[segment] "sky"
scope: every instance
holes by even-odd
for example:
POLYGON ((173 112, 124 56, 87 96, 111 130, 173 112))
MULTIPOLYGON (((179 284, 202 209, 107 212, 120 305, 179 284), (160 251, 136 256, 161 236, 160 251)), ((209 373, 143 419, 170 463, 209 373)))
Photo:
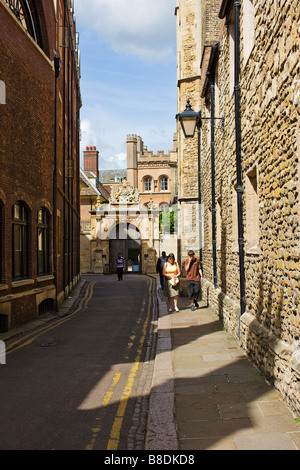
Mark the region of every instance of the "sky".
POLYGON ((159 150, 169 151, 173 149, 173 136, 176 131, 177 85, 176 62, 176 21, 175 12, 176 0, 80 0, 75 0, 76 29, 79 34, 79 45, 81 61, 81 92, 83 105, 81 111, 81 164, 83 168, 82 153, 86 146, 96 146, 100 156, 100 169, 126 169, 126 138, 128 134, 138 134, 149 150, 155 153, 159 150))

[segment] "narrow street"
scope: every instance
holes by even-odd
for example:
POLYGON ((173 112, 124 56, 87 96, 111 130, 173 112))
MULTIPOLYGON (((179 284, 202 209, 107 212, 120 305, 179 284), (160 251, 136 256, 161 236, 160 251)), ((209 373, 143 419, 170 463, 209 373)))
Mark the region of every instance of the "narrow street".
POLYGON ((6 366, 0 368, 0 412, 1 416, 0 439, 0 449, 71 450, 124 450, 128 448, 128 441, 134 442, 142 437, 144 424, 141 415, 141 404, 142 394, 147 400, 147 393, 144 382, 151 380, 151 368, 146 370, 146 377, 143 377, 143 367, 153 312, 151 296, 152 280, 145 276, 126 275, 123 281, 118 281, 116 276, 87 276, 85 287, 69 315, 48 323, 42 328, 33 330, 30 334, 15 338, 6 344, 7 352, 6 366), (131 423, 135 415, 135 427, 131 423), (140 423, 140 430, 136 423, 137 419, 140 423))

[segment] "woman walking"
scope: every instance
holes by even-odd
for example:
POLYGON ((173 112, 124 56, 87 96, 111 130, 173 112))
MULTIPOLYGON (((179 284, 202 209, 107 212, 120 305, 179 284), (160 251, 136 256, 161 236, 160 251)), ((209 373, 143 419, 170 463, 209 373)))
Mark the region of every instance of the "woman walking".
POLYGON ((180 269, 179 265, 175 261, 175 257, 173 253, 170 253, 167 259, 167 261, 164 265, 163 270, 163 274, 165 278, 164 289, 164 294, 168 299, 169 308, 169 312, 173 311, 172 310, 173 298, 174 300, 174 305, 175 311, 179 311, 178 307, 178 303, 179 283, 180 269))

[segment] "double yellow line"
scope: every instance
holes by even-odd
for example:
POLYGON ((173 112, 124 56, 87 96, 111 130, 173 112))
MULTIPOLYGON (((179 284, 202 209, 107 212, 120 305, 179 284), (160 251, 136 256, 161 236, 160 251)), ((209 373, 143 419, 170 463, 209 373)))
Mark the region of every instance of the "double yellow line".
POLYGON ((107 450, 117 450, 118 448, 120 438, 120 434, 128 401, 130 397, 134 383, 134 381, 140 365, 142 350, 145 341, 148 325, 149 325, 152 301, 151 296, 152 285, 153 281, 150 278, 149 289, 149 297, 148 308, 146 318, 144 324, 143 323, 142 335, 140 339, 139 346, 135 360, 128 377, 127 383, 123 391, 122 395, 114 422, 111 431, 110 436, 107 447, 107 450))
POLYGON ((84 296, 81 300, 77 309, 71 314, 61 319, 60 319, 50 323, 52 324, 41 328, 37 331, 22 337, 10 344, 6 348, 6 353, 7 355, 30 344, 37 338, 47 332, 55 328, 68 321, 76 314, 80 311, 86 309, 89 302, 93 294, 93 289, 96 282, 89 284, 86 292, 84 296))
MULTIPOLYGON (((107 450, 117 450, 120 439, 120 434, 123 423, 125 413, 132 390, 137 372, 140 366, 143 344, 144 346, 151 313, 152 299, 151 295, 153 280, 150 278, 149 287, 149 300, 146 318, 143 325, 142 334, 139 343, 135 360, 129 374, 125 387, 123 391, 115 418, 111 430, 107 446, 107 450)), ((87 291, 81 300, 76 310, 67 316, 51 323, 51 325, 46 326, 11 343, 6 348, 7 355, 32 343, 37 338, 45 333, 54 329, 68 321, 79 312, 86 309, 89 302, 92 297, 94 288, 95 282, 88 285, 87 291)), ((101 406, 107 406, 112 398, 114 390, 121 377, 119 369, 114 376, 112 382, 103 399, 101 406)), ((93 439, 90 444, 86 448, 86 450, 93 450, 97 436, 101 430, 101 425, 93 429, 94 433, 93 439)))
MULTIPOLYGON (((121 431, 128 402, 131 395, 137 373, 140 366, 142 351, 145 341, 151 313, 152 299, 151 295, 153 280, 150 278, 149 287, 149 299, 147 313, 143 326, 142 332, 134 362, 128 376, 127 382, 122 392, 117 411, 110 433, 106 450, 117 450, 119 445, 121 431)), ((113 397, 114 391, 121 377, 120 370, 117 370, 113 378, 110 386, 105 394, 100 407, 104 407, 108 405, 113 397)), ((90 444, 86 446, 85 450, 93 450, 98 436, 101 431, 101 426, 100 423, 93 429, 93 436, 90 444)), ((96 419, 100 422, 100 417, 96 419)))

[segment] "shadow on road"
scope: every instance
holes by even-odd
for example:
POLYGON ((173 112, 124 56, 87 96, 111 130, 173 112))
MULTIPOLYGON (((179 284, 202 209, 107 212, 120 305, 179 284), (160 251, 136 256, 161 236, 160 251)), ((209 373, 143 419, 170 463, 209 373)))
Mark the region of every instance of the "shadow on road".
MULTIPOLYGON (((147 438, 153 449, 179 450, 174 445, 174 428, 180 449, 220 449, 238 442, 242 447, 244 437, 254 438, 253 426, 257 425, 263 434, 268 405, 279 402, 264 379, 240 352, 232 340, 219 339, 223 332, 219 322, 208 317, 201 325, 189 317, 190 312, 176 321, 176 314, 167 317, 171 320, 172 352, 170 340, 165 348, 160 346, 163 331, 157 332, 157 307, 155 299, 150 308, 149 297, 156 298, 155 284, 149 289, 149 277, 129 275, 119 284, 114 277, 87 277, 86 289, 94 281, 93 294, 82 303, 80 312, 57 328, 48 331, 26 347, 11 354, 6 366, 0 369, 0 412, 1 416, 0 449, 69 449, 99 449, 140 450, 145 449, 147 438), (171 409, 170 421, 165 421, 165 412, 171 409), (172 355, 174 374, 169 368, 172 355), (155 366, 155 378, 151 383, 155 366), (174 421, 174 403, 176 412, 174 421)), ((279 407, 276 417, 270 414, 269 424, 273 433, 280 433, 285 426, 291 426, 287 416, 279 407)), ((76 310, 87 293, 84 289, 71 311, 76 310)))

